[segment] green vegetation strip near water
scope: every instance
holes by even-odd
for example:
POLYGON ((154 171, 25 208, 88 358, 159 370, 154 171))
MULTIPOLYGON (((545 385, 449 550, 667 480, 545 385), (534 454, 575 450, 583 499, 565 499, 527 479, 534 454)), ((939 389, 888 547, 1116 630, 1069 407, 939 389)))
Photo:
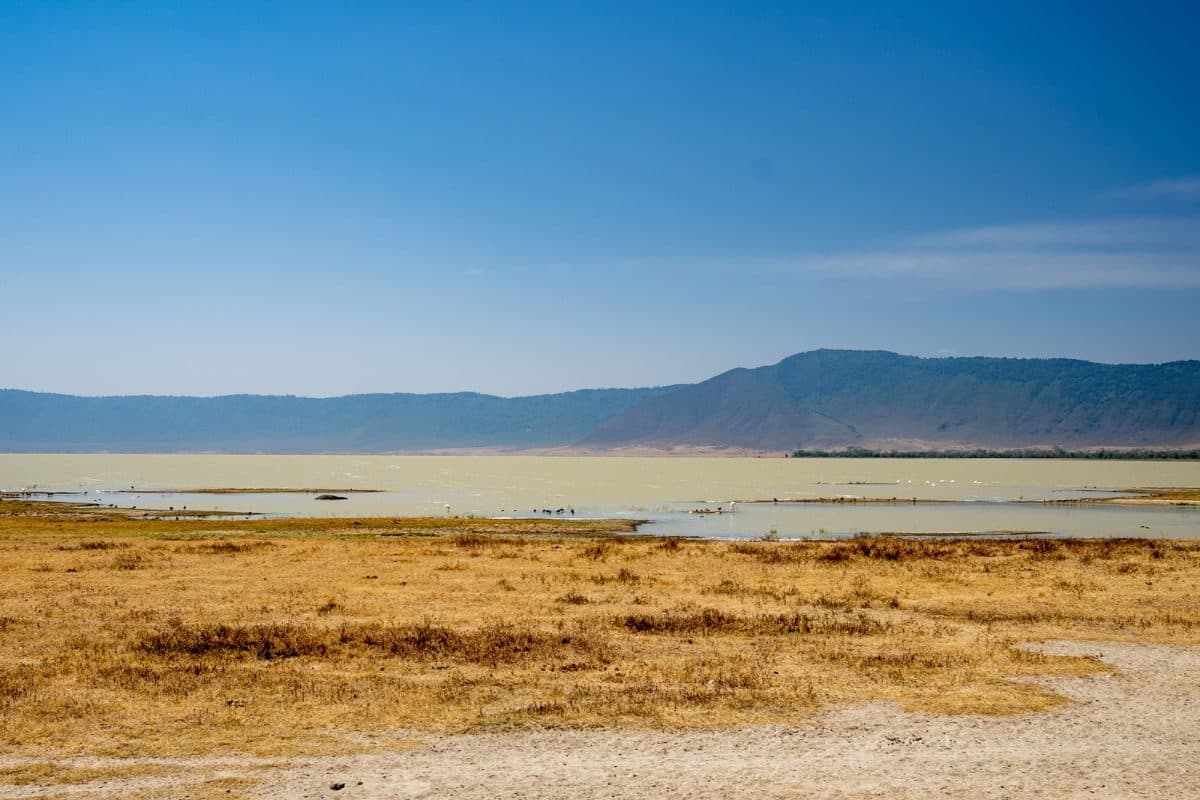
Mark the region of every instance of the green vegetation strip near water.
POLYGON ((835 450, 796 450, 789 455, 793 458, 868 458, 913 459, 1056 459, 1103 460, 1195 461, 1200 460, 1200 449, 1180 450, 1145 449, 1104 449, 1071 451, 1055 448, 940 450, 878 450, 862 448, 848 448, 835 450))

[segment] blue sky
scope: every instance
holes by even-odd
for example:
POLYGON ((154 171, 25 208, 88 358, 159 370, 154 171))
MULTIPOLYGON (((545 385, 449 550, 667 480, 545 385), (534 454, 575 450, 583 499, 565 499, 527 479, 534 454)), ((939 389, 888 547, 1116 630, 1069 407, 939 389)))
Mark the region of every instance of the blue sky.
POLYGON ((764 4, 537 4, 0 2, 0 386, 90 394, 259 392, 328 395, 370 391, 476 390, 504 394, 688 381, 818 347, 881 348, 922 355, 1070 356, 1111 362, 1200 358, 1200 13, 1193 4, 764 4))

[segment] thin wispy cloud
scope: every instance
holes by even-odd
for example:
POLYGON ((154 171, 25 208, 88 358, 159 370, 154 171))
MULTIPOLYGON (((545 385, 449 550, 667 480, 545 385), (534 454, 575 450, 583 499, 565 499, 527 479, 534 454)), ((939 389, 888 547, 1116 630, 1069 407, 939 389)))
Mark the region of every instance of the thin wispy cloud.
POLYGON ((1138 217, 1082 221, 988 226, 930 234, 914 238, 913 242, 919 246, 945 248, 982 246, 1011 247, 1101 248, 1124 247, 1128 248, 1190 246, 1200 240, 1200 220, 1191 219, 1138 217))
POLYGON ((1200 176, 1183 176, 1156 180, 1107 192, 1102 197, 1111 200, 1178 200, 1187 201, 1200 200, 1200 176))
POLYGON ((884 277, 936 281, 977 288, 1028 289, 1139 287, 1170 288, 1200 288, 1200 218, 1121 218, 1117 219, 988 226, 918 236, 890 248, 811 259, 802 262, 802 268, 849 277, 884 277))

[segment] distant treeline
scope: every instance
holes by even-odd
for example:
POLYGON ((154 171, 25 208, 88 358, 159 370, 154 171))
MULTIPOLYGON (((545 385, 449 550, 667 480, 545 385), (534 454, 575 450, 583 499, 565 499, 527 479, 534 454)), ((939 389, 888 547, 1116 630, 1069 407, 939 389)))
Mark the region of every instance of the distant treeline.
POLYGON ((1147 449, 1105 449, 1072 451, 1056 448, 1027 448, 998 450, 988 449, 954 450, 919 450, 907 451, 858 448, 848 448, 837 450, 796 450, 790 456, 794 458, 930 458, 1057 459, 1108 460, 1200 460, 1200 449, 1182 450, 1147 449))

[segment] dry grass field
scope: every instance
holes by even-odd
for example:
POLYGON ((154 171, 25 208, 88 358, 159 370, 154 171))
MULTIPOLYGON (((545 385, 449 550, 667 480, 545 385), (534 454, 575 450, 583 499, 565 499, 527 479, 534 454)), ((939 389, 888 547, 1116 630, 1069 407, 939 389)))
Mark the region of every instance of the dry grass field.
MULTIPOLYGON (((458 732, 520 728, 617 726, 688 730, 771 722, 800 724, 828 705, 890 699, 909 709, 994 714, 1044 709, 1063 700, 1021 676, 1086 674, 1103 668, 1092 660, 1031 653, 1014 645, 1047 637, 1200 644, 1200 543, 1138 540, 923 540, 877 537, 835 542, 705 542, 620 535, 622 523, 461 520, 136 520, 100 514, 59 515, 9 502, 0 518, 0 744, 8 757, 253 755, 263 757, 405 748, 410 731, 458 732)), ((31 780, 27 764, 0 784, 31 780)))

